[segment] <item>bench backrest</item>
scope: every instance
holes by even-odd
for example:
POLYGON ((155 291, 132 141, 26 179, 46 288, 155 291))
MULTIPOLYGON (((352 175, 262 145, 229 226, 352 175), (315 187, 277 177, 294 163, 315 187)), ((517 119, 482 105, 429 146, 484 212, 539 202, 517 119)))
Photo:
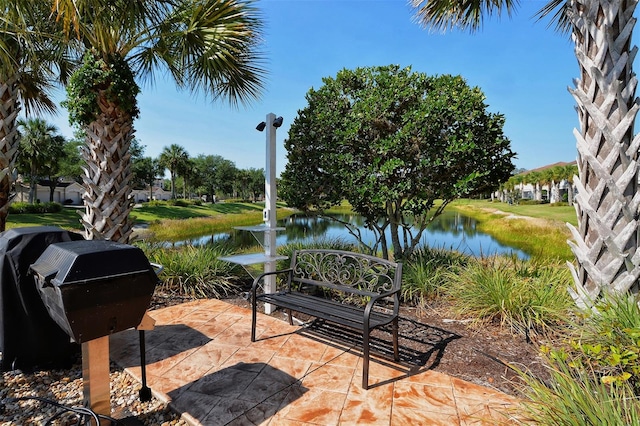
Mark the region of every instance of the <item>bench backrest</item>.
POLYGON ((296 250, 291 259, 292 277, 294 282, 332 288, 334 289, 364 296, 379 294, 399 289, 401 285, 402 269, 402 264, 369 255, 346 251, 319 249, 296 250))

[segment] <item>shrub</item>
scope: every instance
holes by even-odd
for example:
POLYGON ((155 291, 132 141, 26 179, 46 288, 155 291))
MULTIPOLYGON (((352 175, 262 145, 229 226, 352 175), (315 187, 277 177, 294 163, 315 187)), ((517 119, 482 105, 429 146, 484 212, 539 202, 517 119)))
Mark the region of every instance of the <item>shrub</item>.
POLYGON ((625 295, 613 296, 605 296, 594 308, 594 312, 585 313, 577 319, 572 329, 576 332, 570 337, 570 347, 571 355, 574 359, 574 363, 590 370, 604 383, 611 383, 628 382, 634 389, 637 395, 640 395, 640 308, 638 304, 638 296, 625 295))
POLYGON ((9 214, 34 214, 53 213, 57 213, 61 211, 63 207, 60 203, 53 202, 39 203, 15 202, 10 205, 9 210, 9 214))
POLYGON ((187 200, 181 199, 173 199, 168 201, 168 205, 180 207, 186 207, 190 205, 190 204, 187 200))

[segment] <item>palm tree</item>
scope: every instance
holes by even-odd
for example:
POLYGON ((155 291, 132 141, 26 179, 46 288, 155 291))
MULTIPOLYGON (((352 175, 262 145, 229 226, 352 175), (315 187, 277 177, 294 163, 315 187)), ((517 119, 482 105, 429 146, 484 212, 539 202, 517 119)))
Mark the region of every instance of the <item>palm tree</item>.
POLYGON ((15 165, 18 151, 17 128, 17 118, 23 106, 26 115, 55 112, 56 107, 50 96, 51 92, 57 81, 65 81, 68 74, 69 64, 65 55, 66 45, 54 33, 53 23, 47 19, 51 12, 51 7, 44 2, 36 2, 20 0, 1 0, 0 6, 0 231, 4 231, 11 201, 10 192, 15 176, 15 165))
POLYGON ((93 0, 54 0, 57 18, 64 26, 69 37, 77 37, 85 48, 82 67, 74 74, 68 87, 66 105, 72 120, 84 128, 86 133, 85 211, 83 221, 86 237, 127 242, 132 231, 130 213, 133 207, 130 198, 131 169, 129 148, 134 132, 133 123, 139 112, 137 107, 138 81, 153 80, 155 71, 161 70, 172 76, 179 88, 204 93, 214 100, 223 99, 234 106, 255 99, 261 90, 264 71, 260 66, 261 59, 256 50, 260 38, 261 22, 257 17, 257 11, 249 0, 116 0, 108 2, 93 0))
POLYGON ((185 149, 181 146, 176 144, 173 144, 168 147, 165 146, 159 157, 159 164, 170 171, 171 186, 172 194, 172 199, 176 199, 176 178, 179 171, 183 169, 183 165, 189 160, 189 156, 185 149))
MULTIPOLYGON (((569 89, 577 103, 580 130, 574 132, 577 139, 579 180, 574 182, 578 190, 575 205, 579 226, 568 225, 574 238, 569 244, 577 260, 577 266, 568 261, 576 289, 570 289, 575 300, 581 306, 591 306, 603 291, 622 293, 639 291, 640 261, 638 230, 640 195, 637 190, 640 137, 634 135, 634 123, 640 103, 635 96, 637 81, 631 66, 636 52, 631 46, 637 0, 551 0, 538 14, 540 18, 554 14, 558 29, 571 32, 580 70, 575 89, 569 89)), ((421 24, 442 29, 459 26, 477 30, 485 17, 494 12, 511 14, 517 4, 517 0, 487 0, 468 2, 456 2, 449 0, 411 0, 421 24)))
POLYGON ((32 203, 37 199, 37 184, 39 179, 42 175, 47 174, 57 166, 59 158, 64 155, 64 145, 65 141, 64 137, 58 134, 58 130, 54 125, 48 124, 45 120, 38 118, 32 119, 19 119, 17 123, 19 130, 18 140, 19 142, 19 163, 29 170, 30 189, 29 194, 29 202, 32 203))
POLYGON ((553 179, 553 175, 550 169, 539 170, 539 181, 541 193, 541 199, 543 199, 543 193, 545 185, 547 189, 546 192, 546 201, 549 202, 551 201, 551 191, 553 179))
POLYGON ((565 169, 561 166, 556 166, 549 169, 549 171, 551 178, 551 192, 550 203, 556 203, 561 201, 560 194, 560 184, 564 177, 565 169))

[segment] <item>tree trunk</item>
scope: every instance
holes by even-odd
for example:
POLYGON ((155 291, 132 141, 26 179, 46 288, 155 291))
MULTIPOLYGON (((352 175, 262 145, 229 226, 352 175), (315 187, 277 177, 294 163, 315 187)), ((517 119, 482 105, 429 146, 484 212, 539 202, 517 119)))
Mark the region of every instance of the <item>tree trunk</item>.
POLYGON ((569 207, 574 205, 574 189, 573 191, 574 183, 574 176, 572 176, 568 178, 567 183, 568 184, 567 189, 567 199, 569 207))
POLYGON ((172 199, 175 200, 177 198, 176 193, 175 183, 176 179, 175 171, 171 170, 170 169, 171 184, 172 188, 171 189, 172 195, 172 199))
POLYGON ((635 97, 637 80, 632 70, 632 64, 637 49, 630 49, 632 31, 635 24, 633 16, 638 0, 571 0, 569 4, 568 16, 572 23, 576 54, 580 68, 580 80, 576 80, 576 89, 569 89, 576 101, 581 131, 573 131, 577 139, 579 178, 575 183, 577 188, 575 206, 578 217, 579 229, 569 225, 574 240, 569 243, 579 265, 569 264, 576 288, 571 292, 579 306, 589 306, 604 291, 618 292, 637 291, 637 280, 640 273, 640 253, 638 249, 638 224, 637 215, 640 204, 640 194, 637 190, 639 137, 635 137, 633 128, 639 105, 635 97))
POLYGON ((15 163, 18 146, 16 120, 20 107, 18 100, 18 88, 16 82, 17 78, 11 78, 0 84, 0 232, 6 230, 6 222, 11 201, 10 193, 15 176, 15 163))
POLYGON ((30 172, 30 184, 29 199, 29 203, 34 204, 37 200, 37 183, 38 179, 36 173, 36 168, 32 161, 30 172))
POLYGON ((85 212, 82 217, 86 239, 104 239, 127 244, 132 231, 132 224, 129 215, 133 207, 130 184, 131 176, 131 156, 129 148, 134 135, 131 116, 123 112, 118 106, 107 100, 101 92, 98 101, 101 112, 96 119, 86 129, 86 146, 83 150, 83 156, 86 162, 85 176, 83 176, 85 191, 84 196, 85 212))

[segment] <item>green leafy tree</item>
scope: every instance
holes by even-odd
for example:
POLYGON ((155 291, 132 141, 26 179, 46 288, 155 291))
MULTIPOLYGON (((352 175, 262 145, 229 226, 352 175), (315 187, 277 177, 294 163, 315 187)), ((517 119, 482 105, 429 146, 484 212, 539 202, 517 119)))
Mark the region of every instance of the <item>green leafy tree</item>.
MULTIPOLYGON (((32 119, 19 119, 17 123, 19 131, 19 164, 20 168, 28 172, 30 186, 29 197, 29 202, 32 203, 37 199, 37 186, 39 179, 45 176, 52 178, 57 175, 60 169, 60 161, 65 154, 64 148, 65 138, 61 135, 57 134, 59 130, 53 125, 49 124, 44 120, 37 117, 32 119)), ((57 181, 57 176, 52 184, 54 189, 50 191, 50 201, 53 201, 53 194, 57 181)))
POLYGON ((200 181, 206 192, 209 196, 209 199, 213 200, 217 193, 229 195, 233 193, 233 184, 237 176, 238 170, 233 162, 218 155, 206 155, 202 154, 194 159, 200 177, 200 181))
POLYGON ((66 141, 64 147, 65 154, 61 159, 59 163, 60 169, 59 176, 79 182, 81 182, 83 170, 81 152, 82 142, 74 138, 66 141))
POLYGON ((0 232, 5 230, 11 197, 9 195, 14 181, 19 142, 17 138, 17 118, 23 108, 26 116, 43 112, 53 113, 57 108, 51 98, 52 90, 56 84, 66 80, 70 67, 70 63, 66 54, 67 44, 57 35, 58 31, 56 23, 48 19, 51 13, 51 7, 47 2, 18 0, 1 0, 0 5, 0 15, 2 19, 0 26, 0 232))
POLYGON ((132 161, 133 178, 134 186, 141 188, 149 187, 149 200, 153 200, 153 187, 156 179, 163 174, 164 168, 159 163, 158 159, 154 159, 151 157, 142 157, 132 161))
POLYGON ((421 240, 425 228, 452 200, 490 187, 497 188, 514 170, 509 140, 503 135, 504 116, 487 112, 484 95, 480 89, 469 87, 462 77, 446 75, 434 77, 395 66, 384 66, 340 71, 335 78, 324 78, 322 88, 309 90, 306 96, 308 104, 293 121, 285 144, 288 162, 282 175, 280 196, 291 206, 305 210, 322 210, 347 198, 356 212, 366 217, 366 226, 378 235, 372 250, 381 250, 384 257, 388 257, 390 245, 397 259, 409 256, 421 240), (384 232, 390 229, 391 243, 387 240, 384 232), (442 204, 434 208, 436 200, 442 200, 442 204))
POLYGON ((172 199, 176 199, 176 178, 178 174, 178 171, 182 169, 184 164, 188 161, 189 155, 183 147, 177 144, 173 144, 166 148, 165 146, 158 159, 160 165, 166 169, 168 169, 170 173, 172 195, 172 199))
POLYGON ((54 0, 55 17, 63 26, 68 37, 78 39, 83 49, 83 63, 73 75, 67 89, 66 105, 71 119, 86 131, 85 160, 87 164, 84 224, 86 237, 127 242, 132 231, 132 224, 129 215, 133 207, 130 201, 131 161, 130 145, 134 132, 133 122, 138 116, 137 96, 140 92, 138 81, 153 80, 158 69, 172 77, 179 88, 202 93, 214 100, 223 100, 235 105, 255 99, 261 91, 264 72, 258 50, 262 26, 257 10, 249 0, 174 0, 140 1, 116 0, 107 2, 92 0, 54 0))
POLYGON ((264 169, 250 168, 246 170, 247 182, 247 189, 251 195, 251 199, 255 202, 265 190, 265 173, 264 169))
MULTIPOLYGON (((579 78, 575 79, 576 87, 569 90, 576 101, 580 128, 574 131, 577 140, 579 179, 574 182, 578 190, 575 199, 578 227, 568 224, 574 240, 569 242, 578 264, 568 263, 576 287, 570 290, 577 304, 584 307, 591 306, 601 295, 603 291, 617 293, 639 293, 640 261, 640 234, 636 231, 640 227, 638 177, 640 170, 639 155, 640 137, 635 134, 634 127, 640 102, 636 95, 637 78, 633 70, 633 61, 636 56, 636 47, 631 44, 638 0, 551 0, 538 13, 539 17, 553 16, 560 31, 571 33, 579 69, 579 78)), ((444 30, 455 27, 468 28, 474 31, 480 28, 485 17, 504 12, 511 14, 519 2, 515 0, 489 0, 462 2, 447 0, 411 0, 419 21, 425 26, 444 30)))

